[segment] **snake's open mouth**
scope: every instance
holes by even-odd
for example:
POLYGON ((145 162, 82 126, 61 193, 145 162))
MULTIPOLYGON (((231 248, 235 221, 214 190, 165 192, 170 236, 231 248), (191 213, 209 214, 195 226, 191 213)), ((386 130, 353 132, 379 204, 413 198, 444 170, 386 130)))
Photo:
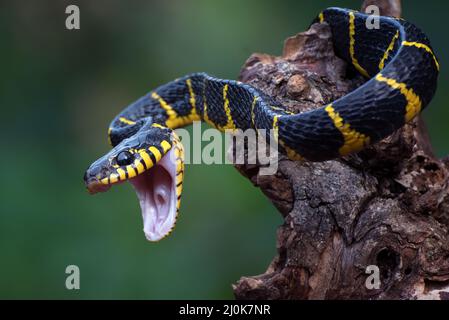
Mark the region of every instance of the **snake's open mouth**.
POLYGON ((112 150, 106 155, 94 162, 86 171, 84 178, 88 191, 92 194, 106 191, 112 186, 128 181, 133 185, 140 203, 145 235, 149 241, 158 241, 170 234, 175 225, 176 220, 180 205, 184 172, 184 151, 178 137, 173 132, 171 142, 163 140, 148 147, 139 149, 121 146, 112 150))
POLYGON ((142 213, 145 237, 150 241, 158 241, 168 235, 175 226, 177 214, 177 196, 176 183, 177 167, 172 148, 155 166, 134 178, 129 180, 135 189, 139 200, 142 213))

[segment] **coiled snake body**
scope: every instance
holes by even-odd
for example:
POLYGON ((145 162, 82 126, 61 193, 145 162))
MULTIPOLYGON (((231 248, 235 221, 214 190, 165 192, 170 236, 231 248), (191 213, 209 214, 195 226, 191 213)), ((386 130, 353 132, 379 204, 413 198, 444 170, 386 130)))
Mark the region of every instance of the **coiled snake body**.
POLYGON ((129 180, 133 183, 140 201, 144 222, 144 230, 148 240, 155 241, 169 234, 175 223, 180 204, 184 171, 182 146, 172 130, 199 120, 207 122, 220 130, 233 129, 274 129, 281 149, 291 160, 304 159, 312 161, 324 161, 358 151, 388 136, 419 114, 429 103, 435 93, 439 69, 439 64, 428 39, 416 26, 404 20, 380 16, 380 29, 368 29, 366 25, 367 15, 347 9, 329 8, 320 13, 315 23, 329 23, 332 33, 335 53, 369 80, 353 92, 321 108, 298 114, 287 113, 268 96, 249 85, 235 81, 218 79, 203 73, 191 74, 157 88, 130 105, 112 121, 109 131, 109 138, 113 149, 90 166, 84 178, 90 193, 106 190, 113 184, 129 180), (167 160, 167 153, 173 154, 171 161, 167 160))

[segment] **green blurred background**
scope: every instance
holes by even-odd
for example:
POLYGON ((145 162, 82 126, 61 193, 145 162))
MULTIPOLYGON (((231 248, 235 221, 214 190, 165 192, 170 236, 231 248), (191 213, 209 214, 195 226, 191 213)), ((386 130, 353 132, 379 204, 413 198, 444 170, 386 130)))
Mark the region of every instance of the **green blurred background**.
MULTIPOLYGON (((362 1, 167 0, 163 1, 11 1, 0 1, 0 59, 2 63, 0 81, 2 168, 0 212, 0 298, 51 298, 198 299, 233 298, 231 285, 241 276, 263 273, 276 252, 275 233, 282 220, 272 204, 231 166, 188 165, 181 214, 174 234, 157 244, 147 242, 144 237, 139 205, 130 184, 120 185, 101 195, 88 196, 82 178, 86 166, 108 151, 106 132, 109 122, 122 108, 154 87, 190 72, 203 71, 224 78, 236 78, 243 63, 253 51, 280 55, 284 38, 306 29, 312 19, 323 8, 334 5, 358 9, 362 1), (65 30, 65 7, 69 4, 78 4, 81 12, 81 31, 65 30), (81 291, 68 291, 65 287, 65 267, 71 264, 79 265, 81 272, 81 291)), ((449 110, 444 92, 448 90, 448 46, 446 25, 449 3, 445 1, 410 1, 404 1, 404 17, 421 26, 428 34, 443 66, 439 90, 425 116, 436 152, 440 157, 449 153, 449 110)))

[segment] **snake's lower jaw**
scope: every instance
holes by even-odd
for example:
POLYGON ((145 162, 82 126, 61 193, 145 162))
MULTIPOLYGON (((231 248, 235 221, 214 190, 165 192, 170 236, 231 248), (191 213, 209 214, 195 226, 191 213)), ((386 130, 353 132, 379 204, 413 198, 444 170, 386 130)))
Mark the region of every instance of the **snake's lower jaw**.
POLYGON ((147 171, 133 179, 129 180, 135 188, 140 204, 142 213, 145 237, 150 241, 159 241, 168 235, 174 227, 176 222, 177 214, 176 173, 176 164, 174 155, 171 149, 156 165, 147 171))
POLYGON ((108 191, 110 189, 111 185, 105 185, 100 182, 95 181, 87 185, 87 190, 89 193, 89 194, 93 195, 97 193, 104 192, 108 191))

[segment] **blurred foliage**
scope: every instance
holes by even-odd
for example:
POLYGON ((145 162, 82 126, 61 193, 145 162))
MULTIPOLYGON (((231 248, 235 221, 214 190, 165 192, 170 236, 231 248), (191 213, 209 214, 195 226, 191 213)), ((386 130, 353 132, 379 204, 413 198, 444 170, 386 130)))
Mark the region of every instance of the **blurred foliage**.
MULTIPOLYGON (((108 150, 106 130, 111 119, 125 106, 154 87, 190 72, 203 71, 221 77, 235 79, 243 62, 255 51, 280 55, 284 38, 306 29, 319 10, 332 5, 358 9, 362 1, 280 1, 234 0, 222 1, 200 0, 138 1, 72 1, 81 9, 81 31, 65 30, 65 7, 70 3, 62 1, 11 1, 0 1, 0 60, 2 64, 0 82, 0 101, 2 117, 2 174, 0 212, 0 298, 130 298, 134 299, 193 298, 232 298, 231 284, 243 275, 252 275, 264 272, 275 253, 275 233, 282 220, 276 210, 262 194, 230 166, 188 165, 181 213, 177 227, 170 237, 157 244, 148 243, 144 237, 138 203, 130 184, 112 188, 109 192, 91 197, 85 190, 82 179, 84 171, 89 164, 108 150), (81 268, 81 291, 65 290, 65 266, 75 264, 81 268)), ((448 85, 447 57, 448 43, 444 23, 449 6, 447 1, 404 1, 404 17, 420 25, 428 34, 441 61, 442 71, 438 93, 425 115, 436 152, 441 157, 449 152, 448 108, 444 92, 448 85)))

